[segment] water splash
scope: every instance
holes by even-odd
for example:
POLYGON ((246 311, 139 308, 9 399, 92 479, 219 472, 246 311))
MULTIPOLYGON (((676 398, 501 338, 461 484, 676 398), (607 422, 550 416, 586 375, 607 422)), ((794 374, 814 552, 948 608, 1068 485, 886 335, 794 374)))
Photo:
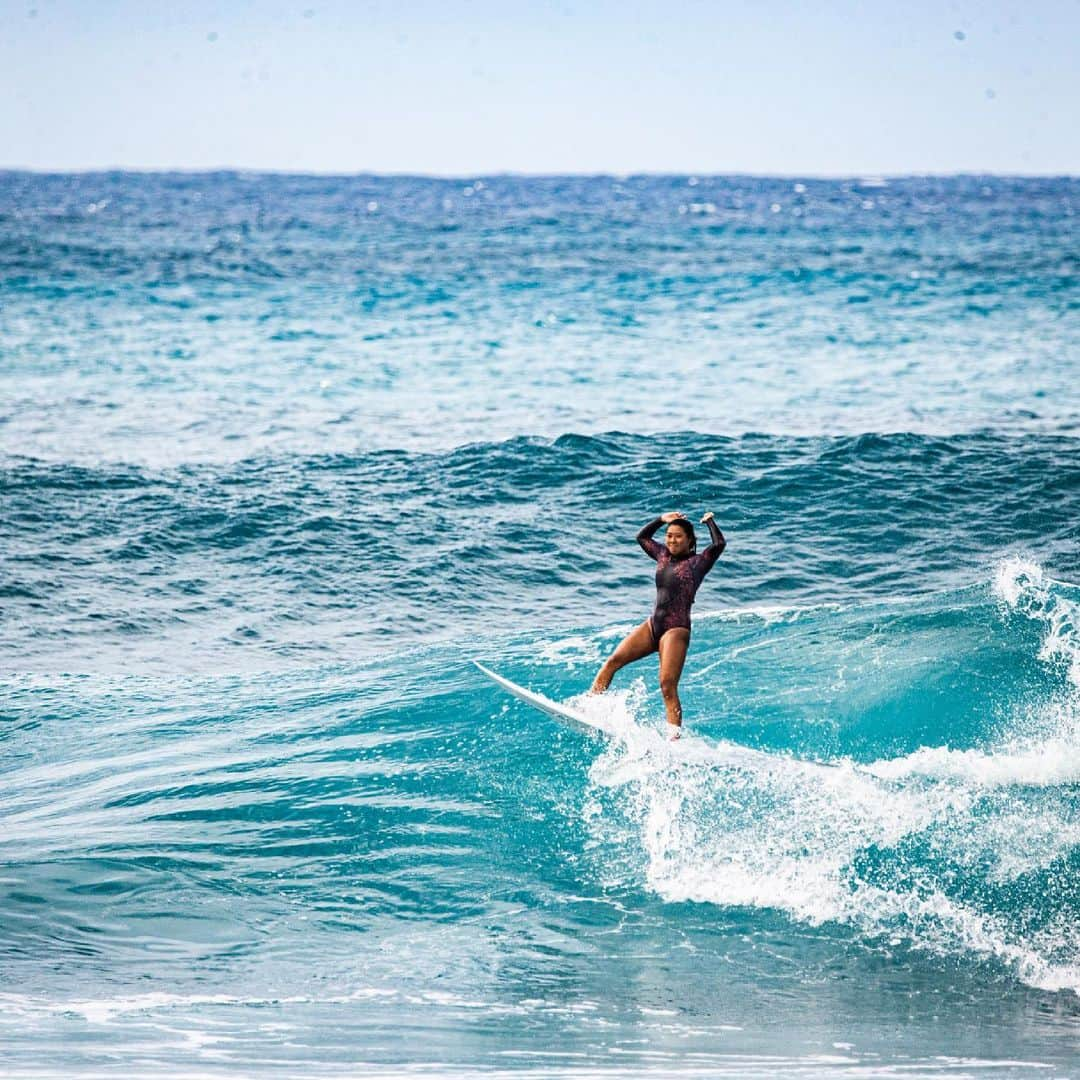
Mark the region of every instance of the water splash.
POLYGON ((995 573, 994 591, 1004 606, 1040 624, 1045 631, 1038 659, 1061 664, 1073 686, 1080 688, 1080 602, 1066 595, 1069 586, 1048 577, 1039 564, 1019 556, 1014 556, 1000 563, 995 573))
MULTIPOLYGON (((1037 734, 1032 735, 1024 708, 1016 709, 1017 729, 978 749, 924 746, 908 754, 859 764, 847 758, 820 764, 777 752, 766 754, 690 738, 678 752, 660 753, 645 730, 605 749, 591 769, 592 803, 589 822, 598 843, 636 846, 641 857, 623 868, 666 901, 711 903, 725 908, 775 909, 809 925, 846 924, 873 940, 939 954, 985 958, 1004 965, 1032 986, 1080 991, 1080 934, 1069 914, 1076 899, 1066 866, 1080 843, 1069 787, 1080 781, 1080 729, 1075 691, 1071 690, 1039 705, 1037 734)), ((1071 681, 1077 668, 1076 604, 1034 564, 1012 560, 998 569, 994 590, 1005 604, 1046 626, 1038 658, 1056 667, 1064 660, 1071 681)))

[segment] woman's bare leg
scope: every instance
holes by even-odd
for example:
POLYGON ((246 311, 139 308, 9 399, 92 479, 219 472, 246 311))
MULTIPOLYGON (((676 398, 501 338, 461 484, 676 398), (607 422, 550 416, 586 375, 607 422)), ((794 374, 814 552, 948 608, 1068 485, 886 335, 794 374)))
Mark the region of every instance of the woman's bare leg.
POLYGON ((681 703, 678 694, 678 686, 690 640, 690 631, 684 628, 671 628, 661 636, 658 648, 660 661, 660 687, 667 713, 667 723, 681 727, 682 721, 681 703))
POLYGON ((619 669, 656 651, 649 622, 646 620, 625 637, 599 671, 594 680, 590 693, 600 693, 606 691, 614 675, 619 669))

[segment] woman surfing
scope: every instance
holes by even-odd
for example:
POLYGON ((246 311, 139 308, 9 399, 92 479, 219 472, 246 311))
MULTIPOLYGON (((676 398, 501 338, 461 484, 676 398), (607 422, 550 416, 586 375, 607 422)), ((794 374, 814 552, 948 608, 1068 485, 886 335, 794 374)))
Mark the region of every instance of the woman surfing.
POLYGON ((646 553, 658 563, 656 574, 657 595, 653 615, 626 636, 598 672, 590 692, 601 693, 607 690, 615 673, 621 668, 654 652, 659 652, 660 687, 667 714, 667 722, 673 726, 672 738, 679 738, 683 712, 678 694, 678 685, 690 641, 691 625, 690 611, 697 590, 726 546, 726 540, 709 511, 700 520, 707 525, 712 542, 702 553, 696 553, 696 539, 693 526, 680 512, 668 512, 653 520, 638 533, 637 541, 646 553), (666 522, 665 544, 658 543, 652 536, 666 522))

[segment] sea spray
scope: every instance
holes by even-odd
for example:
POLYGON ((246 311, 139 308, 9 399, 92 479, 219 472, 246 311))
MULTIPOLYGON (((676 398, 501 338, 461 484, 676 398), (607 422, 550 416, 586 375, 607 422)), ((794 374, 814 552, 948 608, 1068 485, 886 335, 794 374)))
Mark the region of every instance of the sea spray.
MULTIPOLYGON (((639 844, 641 883, 669 902, 694 901, 726 908, 777 909, 813 926, 832 921, 851 925, 874 940, 899 942, 940 955, 967 955, 1001 962, 1034 986, 1080 991, 1080 937, 1069 915, 1077 898, 1065 868, 1080 839, 1070 787, 1080 781, 1076 687, 1051 695, 1040 706, 1042 732, 1036 739, 1029 733, 1024 703, 1016 703, 1021 732, 995 737, 983 748, 923 747, 896 758, 812 762, 779 752, 751 757, 723 745, 701 746, 688 757, 641 755, 635 739, 615 743, 599 757, 590 772, 598 808, 588 818, 593 829, 608 845, 639 844)), ((1046 627, 1039 660, 1073 673, 1076 650, 1072 601, 1034 565, 1009 562, 995 572, 995 592, 1046 627)))
POLYGON ((1049 579, 1039 564, 1018 555, 1005 560, 998 566, 994 580, 994 591, 1007 609, 1020 613, 1043 627, 1044 635, 1039 656, 1043 661, 1060 663, 1072 685, 1080 691, 1080 589, 1049 579))

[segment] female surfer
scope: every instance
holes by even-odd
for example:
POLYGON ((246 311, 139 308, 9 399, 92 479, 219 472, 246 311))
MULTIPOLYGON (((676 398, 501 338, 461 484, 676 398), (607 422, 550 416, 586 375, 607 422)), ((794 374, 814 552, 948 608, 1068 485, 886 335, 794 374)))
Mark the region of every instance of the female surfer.
POLYGON ((678 695, 678 684, 689 645, 691 628, 690 609, 699 586, 726 546, 726 541, 709 511, 700 520, 707 524, 712 542, 701 554, 696 553, 696 539, 693 526, 680 512, 668 512, 653 520, 638 533, 637 541, 647 554, 658 563, 656 575, 657 596, 653 615, 625 637, 599 671, 591 687, 591 693, 604 693, 618 669, 655 652, 659 653, 660 685, 673 738, 679 738, 682 721, 681 704, 678 695), (663 546, 653 539, 653 534, 664 523, 668 525, 663 546))

